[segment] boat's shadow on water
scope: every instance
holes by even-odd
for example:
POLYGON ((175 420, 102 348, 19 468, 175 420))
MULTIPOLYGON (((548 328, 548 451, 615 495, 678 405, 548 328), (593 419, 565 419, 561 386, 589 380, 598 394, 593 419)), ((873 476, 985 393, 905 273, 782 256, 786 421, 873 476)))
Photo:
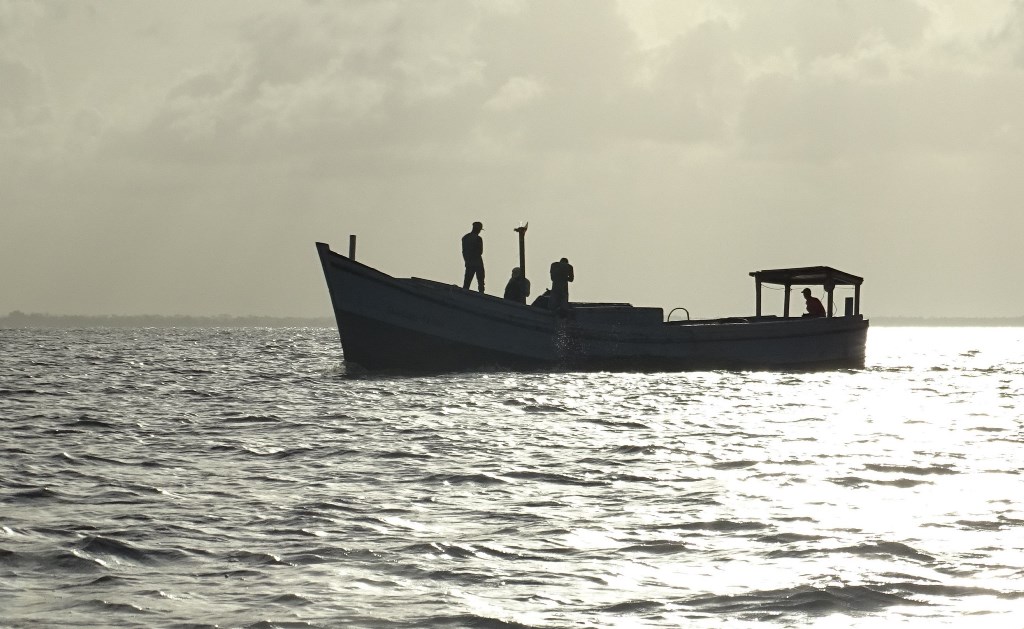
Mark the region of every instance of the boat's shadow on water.
POLYGON ((478 374, 533 374, 556 373, 570 373, 581 371, 570 369, 511 369, 506 366, 497 365, 455 370, 451 369, 399 369, 395 368, 381 369, 367 369, 355 363, 347 363, 343 362, 329 372, 332 379, 351 380, 373 380, 410 379, 418 378, 470 376, 478 374))
POLYGON ((343 361, 329 372, 331 377, 343 380, 373 380, 382 379, 462 376, 503 374, 526 375, 561 374, 627 374, 668 375, 682 378, 688 373, 752 373, 789 375, 823 373, 827 372, 834 373, 852 374, 871 371, 872 367, 854 368, 846 366, 826 366, 779 369, 758 369, 747 367, 740 368, 727 366, 687 370, 673 369, 655 365, 577 365, 569 364, 540 367, 512 369, 505 365, 484 365, 469 369, 367 369, 355 363, 347 363, 343 361))

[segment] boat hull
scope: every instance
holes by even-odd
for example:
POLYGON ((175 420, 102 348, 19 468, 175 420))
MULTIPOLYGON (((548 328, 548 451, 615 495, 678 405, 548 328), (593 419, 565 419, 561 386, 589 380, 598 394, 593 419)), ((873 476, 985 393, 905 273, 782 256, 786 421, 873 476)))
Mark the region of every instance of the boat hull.
POLYGON ((571 317, 560 317, 550 311, 447 285, 415 278, 395 278, 332 251, 327 244, 317 243, 346 362, 368 370, 411 371, 458 371, 488 369, 538 370, 631 370, 784 369, 801 370, 863 367, 868 322, 860 316, 811 319, 760 318, 670 323, 662 322, 661 309, 614 304, 576 306, 571 317))

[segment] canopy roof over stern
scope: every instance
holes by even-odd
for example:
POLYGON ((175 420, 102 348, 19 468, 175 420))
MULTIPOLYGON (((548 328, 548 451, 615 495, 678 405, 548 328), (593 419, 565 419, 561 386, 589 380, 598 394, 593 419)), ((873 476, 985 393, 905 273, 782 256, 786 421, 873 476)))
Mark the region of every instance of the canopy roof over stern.
POLYGON ((756 271, 749 273, 759 283, 773 284, 786 286, 799 285, 815 285, 828 286, 843 285, 860 286, 863 282, 863 278, 826 266, 813 266, 809 267, 789 268, 756 271))
POLYGON ((827 294, 827 316, 833 316, 833 291, 836 286, 854 286, 854 292, 851 306, 847 307, 847 316, 860 314, 860 288, 864 278, 826 266, 812 266, 754 271, 749 273, 756 281, 756 314, 761 317, 761 291, 762 283, 785 286, 784 316, 789 318, 790 300, 789 289, 795 285, 813 285, 822 286, 827 294))

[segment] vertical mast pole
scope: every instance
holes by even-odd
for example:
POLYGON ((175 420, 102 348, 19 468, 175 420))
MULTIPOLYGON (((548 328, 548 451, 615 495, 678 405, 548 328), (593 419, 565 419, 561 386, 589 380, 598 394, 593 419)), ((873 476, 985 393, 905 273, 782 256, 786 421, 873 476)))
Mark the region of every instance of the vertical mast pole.
POLYGON ((525 234, 528 227, 528 223, 514 229, 514 231, 518 233, 519 239, 519 265, 524 277, 526 276, 525 257, 525 234))

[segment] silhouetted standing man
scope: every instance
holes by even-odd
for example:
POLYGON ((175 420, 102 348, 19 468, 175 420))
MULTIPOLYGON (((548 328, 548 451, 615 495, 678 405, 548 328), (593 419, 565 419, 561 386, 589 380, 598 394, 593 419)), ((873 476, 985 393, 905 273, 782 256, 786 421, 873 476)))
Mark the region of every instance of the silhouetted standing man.
POLYGON ((473 222, 472 231, 462 237, 462 253, 465 264, 465 272, 463 288, 468 290, 474 275, 477 279, 479 293, 484 293, 484 266, 482 258, 483 248, 483 241, 480 233, 483 229, 482 222, 473 222))
POLYGON ((564 313, 568 310, 569 304, 569 294, 568 283, 574 281, 574 270, 572 266, 566 258, 562 258, 560 261, 553 263, 550 268, 550 274, 552 282, 549 306, 554 310, 564 313))

